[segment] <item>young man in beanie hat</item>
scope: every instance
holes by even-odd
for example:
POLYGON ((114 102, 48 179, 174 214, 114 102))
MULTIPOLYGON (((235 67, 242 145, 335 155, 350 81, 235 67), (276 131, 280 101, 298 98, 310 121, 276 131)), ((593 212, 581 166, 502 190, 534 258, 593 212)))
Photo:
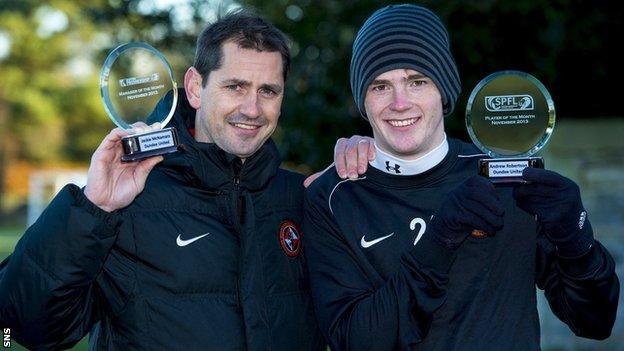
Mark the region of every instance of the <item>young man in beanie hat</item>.
POLYGON ((614 271, 614 262, 604 247, 595 240, 576 183, 552 171, 526 169, 523 177, 531 183, 514 188, 494 188, 487 179, 475 175, 477 159, 482 156, 473 145, 445 137, 444 116, 452 113, 460 88, 460 79, 450 50, 447 31, 437 16, 425 8, 413 5, 397 5, 381 8, 365 22, 355 39, 351 64, 351 84, 357 107, 372 126, 377 156, 365 174, 357 179, 342 180, 332 173, 323 174, 307 191, 305 205, 306 251, 315 306, 321 329, 334 350, 536 350, 540 347, 535 285, 544 290, 553 312, 579 336, 600 339, 608 337, 614 322, 619 294, 619 283, 614 271), (474 228, 489 236, 470 235, 474 228))

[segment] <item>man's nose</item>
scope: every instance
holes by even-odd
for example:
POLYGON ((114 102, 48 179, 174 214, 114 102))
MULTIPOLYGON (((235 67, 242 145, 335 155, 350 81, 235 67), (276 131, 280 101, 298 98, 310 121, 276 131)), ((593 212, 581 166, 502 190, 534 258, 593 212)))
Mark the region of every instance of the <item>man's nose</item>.
POLYGON ((240 113, 250 118, 256 118, 260 116, 262 110, 260 105, 260 101, 257 94, 254 92, 246 95, 240 107, 240 113))
POLYGON ((392 95, 392 99, 391 103, 390 108, 395 111, 403 111, 407 110, 411 107, 411 103, 408 96, 407 92, 402 88, 398 88, 393 91, 392 95))

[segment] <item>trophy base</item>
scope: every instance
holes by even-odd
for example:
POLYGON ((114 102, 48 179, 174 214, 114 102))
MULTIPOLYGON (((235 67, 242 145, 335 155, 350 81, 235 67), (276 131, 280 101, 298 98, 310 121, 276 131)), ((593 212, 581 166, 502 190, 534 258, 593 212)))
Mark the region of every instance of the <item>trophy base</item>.
POLYGON ((539 168, 544 168, 544 159, 541 157, 530 157, 526 158, 509 158, 487 159, 479 160, 479 174, 489 179, 493 184, 502 186, 527 183, 522 177, 522 172, 526 167, 539 168))
POLYGON ((179 142, 177 132, 175 128, 171 127, 155 131, 130 135, 122 138, 122 145, 124 150, 124 154, 121 158, 122 162, 133 162, 154 156, 167 154, 178 151, 179 142))

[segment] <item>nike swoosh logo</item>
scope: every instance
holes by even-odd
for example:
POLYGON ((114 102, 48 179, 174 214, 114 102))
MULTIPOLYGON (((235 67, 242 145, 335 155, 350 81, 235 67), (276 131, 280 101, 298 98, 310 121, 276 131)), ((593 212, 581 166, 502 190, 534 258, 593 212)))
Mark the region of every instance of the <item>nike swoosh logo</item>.
POLYGON ((180 235, 179 234, 176 240, 177 245, 181 247, 186 246, 206 236, 210 234, 211 233, 206 233, 204 234, 187 240, 183 240, 180 235))
POLYGON ((362 236, 361 241, 360 243, 363 248, 368 248, 394 235, 394 233, 391 233, 391 234, 375 239, 371 241, 367 241, 365 240, 365 236, 362 236))

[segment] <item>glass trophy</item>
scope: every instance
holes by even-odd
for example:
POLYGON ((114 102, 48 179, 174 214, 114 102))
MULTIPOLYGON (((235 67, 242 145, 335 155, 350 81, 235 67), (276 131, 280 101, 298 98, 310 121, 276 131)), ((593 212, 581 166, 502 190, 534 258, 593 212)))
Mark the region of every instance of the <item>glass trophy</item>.
POLYGON ((488 76, 478 83, 469 97, 466 112, 466 124, 469 135, 475 145, 491 158, 479 160, 479 174, 488 178, 496 185, 524 183, 522 173, 525 167, 544 168, 544 161, 542 157, 533 157, 548 141, 554 129, 555 119, 555 108, 551 97, 544 85, 531 75, 518 71, 499 71, 488 76))
MULTIPOLYGON (((110 52, 104 63, 100 76, 100 86, 103 103, 106 111, 111 119, 118 127, 128 130, 132 128, 132 124, 139 122, 150 124, 160 121, 162 128, 172 119, 177 103, 177 89, 172 69, 163 54, 148 44, 141 42, 131 42, 119 46, 110 52)), ((148 157, 170 153, 178 150, 178 136, 175 128, 170 127, 154 131, 129 135, 121 139, 124 153, 122 157, 122 162, 138 161, 148 157)))

